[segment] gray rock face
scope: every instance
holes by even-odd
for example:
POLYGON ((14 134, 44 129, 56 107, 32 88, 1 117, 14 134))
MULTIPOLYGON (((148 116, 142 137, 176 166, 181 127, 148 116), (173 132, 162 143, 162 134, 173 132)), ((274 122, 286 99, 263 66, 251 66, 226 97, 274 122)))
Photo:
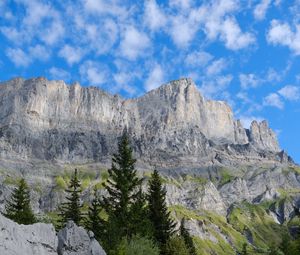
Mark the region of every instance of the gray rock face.
POLYGON ((57 237, 54 227, 50 224, 38 223, 31 225, 20 225, 6 218, 0 214, 0 254, 3 255, 75 255, 106 255, 106 253, 94 238, 94 234, 91 232, 87 233, 83 228, 77 226, 72 222, 67 223, 67 226, 59 232, 57 237))
POLYGON ((264 160, 268 160, 285 163, 291 159, 278 155, 280 150, 275 135, 269 128, 265 121, 261 123, 253 122, 249 131, 244 129, 239 121, 234 119, 232 110, 225 102, 205 100, 199 92, 195 84, 189 78, 171 82, 138 98, 126 100, 118 96, 110 95, 94 87, 83 88, 78 83, 68 86, 62 81, 49 81, 43 78, 39 78, 26 80, 19 78, 0 84, 0 151, 2 159, 30 161, 35 160, 84 163, 92 161, 97 162, 109 160, 112 153, 116 150, 117 140, 125 129, 130 133, 136 155, 140 162, 166 168, 184 166, 188 161, 190 165, 203 165, 202 158, 206 157, 205 164, 229 163, 236 160, 227 154, 239 154, 241 163, 251 160, 258 162, 263 156, 264 160), (231 145, 233 151, 229 152, 227 145, 231 145), (174 163, 174 158, 180 159, 174 163), (226 155, 223 160, 221 154, 226 155))
POLYGON ((94 234, 91 232, 87 233, 82 227, 78 227, 74 222, 71 221, 67 223, 65 228, 58 232, 58 254, 61 255, 106 255, 105 251, 102 248, 99 244, 94 238, 94 234))
POLYGON ((55 230, 53 226, 48 224, 39 223, 31 225, 20 225, 6 218, 0 214, 0 254, 3 255, 57 255, 57 245, 58 243, 55 230))

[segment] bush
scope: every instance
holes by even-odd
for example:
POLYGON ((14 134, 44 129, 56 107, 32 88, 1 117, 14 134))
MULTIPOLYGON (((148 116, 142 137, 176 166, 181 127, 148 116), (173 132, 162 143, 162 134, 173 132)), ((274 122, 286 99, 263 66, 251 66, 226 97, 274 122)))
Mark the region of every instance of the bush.
POLYGON ((116 255, 158 255, 160 254, 159 249, 154 243, 153 241, 143 237, 137 236, 133 236, 130 240, 124 239, 119 246, 117 250, 116 255))
POLYGON ((187 248, 183 238, 182 238, 178 236, 173 236, 168 242, 166 246, 166 250, 165 254, 170 255, 188 255, 190 254, 188 248, 187 248))
POLYGON ((59 176, 58 175, 55 179, 56 186, 57 188, 63 190, 64 188, 65 190, 67 186, 65 180, 64 181, 63 177, 59 176))

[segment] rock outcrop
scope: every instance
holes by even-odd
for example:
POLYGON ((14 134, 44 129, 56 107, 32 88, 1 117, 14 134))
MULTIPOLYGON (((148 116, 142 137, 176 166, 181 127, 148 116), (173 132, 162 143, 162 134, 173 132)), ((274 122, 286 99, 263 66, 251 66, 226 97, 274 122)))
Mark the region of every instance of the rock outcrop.
POLYGON ((86 230, 81 227, 78 227, 73 221, 69 221, 64 229, 60 230, 58 234, 58 255, 107 255, 97 241, 95 240, 93 232, 89 231, 87 234, 86 230))
POLYGON ((130 133, 136 156, 140 163, 168 168, 183 166, 187 167, 202 166, 204 161, 206 165, 222 164, 236 162, 236 158, 229 157, 230 153, 234 155, 239 154, 240 165, 250 160, 258 162, 262 160, 283 163, 289 162, 290 157, 282 157, 276 136, 265 121, 258 123, 254 121, 251 126, 250 130, 244 129, 239 121, 234 119, 233 112, 225 102, 207 100, 201 95, 193 81, 189 79, 182 79, 171 82, 147 93, 139 98, 126 100, 118 96, 109 94, 95 87, 82 87, 77 83, 69 86, 62 81, 49 81, 43 78, 39 78, 26 80, 18 78, 0 84, 0 151, 2 159, 30 161, 36 160, 80 163, 109 161, 111 154, 116 150, 117 140, 125 130, 130 133), (173 158, 180 158, 176 163, 173 158), (229 145, 232 151, 228 151, 229 145))
POLYGON ((50 224, 38 223, 31 225, 20 225, 6 218, 0 214, 0 254, 3 255, 107 255, 97 241, 95 240, 92 232, 87 233, 83 228, 77 226, 72 222, 68 222, 65 228, 60 231, 57 237, 54 227, 50 224))

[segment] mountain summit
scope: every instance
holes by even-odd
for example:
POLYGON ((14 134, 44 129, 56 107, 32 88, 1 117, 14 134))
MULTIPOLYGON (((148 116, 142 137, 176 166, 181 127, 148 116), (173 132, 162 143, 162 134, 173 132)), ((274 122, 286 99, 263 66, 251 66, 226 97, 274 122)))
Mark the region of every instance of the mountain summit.
POLYGON ((275 134, 268 126, 266 120, 260 123, 253 121, 249 130, 242 127, 241 122, 234 119, 232 110, 225 102, 219 101, 206 100, 200 93, 192 80, 186 78, 170 82, 135 99, 124 99, 117 95, 111 95, 95 87, 82 87, 77 83, 69 86, 62 81, 50 81, 44 78, 37 78, 25 80, 20 77, 0 84, 0 148, 4 159, 18 159, 22 161, 34 160, 67 162, 76 163, 95 162, 108 160, 116 148, 117 140, 125 130, 130 133, 137 158, 146 165, 163 168, 177 168, 184 165, 185 168, 204 167, 216 165, 240 165, 257 163, 291 163, 292 161, 285 153, 280 150, 275 134))

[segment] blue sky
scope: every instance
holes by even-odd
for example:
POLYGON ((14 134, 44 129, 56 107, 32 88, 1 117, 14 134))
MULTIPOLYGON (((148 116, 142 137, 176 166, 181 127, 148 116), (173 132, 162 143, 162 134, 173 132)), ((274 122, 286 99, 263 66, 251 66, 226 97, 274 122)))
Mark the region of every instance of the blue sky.
POLYGON ((182 0, 157 1, 87 0, 70 1, 16 0, 1 0, 0 5, 0 80, 4 81, 17 76, 28 77, 44 76, 50 79, 61 79, 69 83, 78 81, 83 85, 92 85, 100 87, 112 93, 118 93, 126 97, 138 96, 168 81, 184 77, 192 77, 202 93, 208 98, 227 101, 232 107, 236 117, 241 119, 247 128, 252 119, 267 119, 278 135, 281 146, 300 163, 299 143, 300 109, 300 0, 210 0, 204 1, 182 0))

